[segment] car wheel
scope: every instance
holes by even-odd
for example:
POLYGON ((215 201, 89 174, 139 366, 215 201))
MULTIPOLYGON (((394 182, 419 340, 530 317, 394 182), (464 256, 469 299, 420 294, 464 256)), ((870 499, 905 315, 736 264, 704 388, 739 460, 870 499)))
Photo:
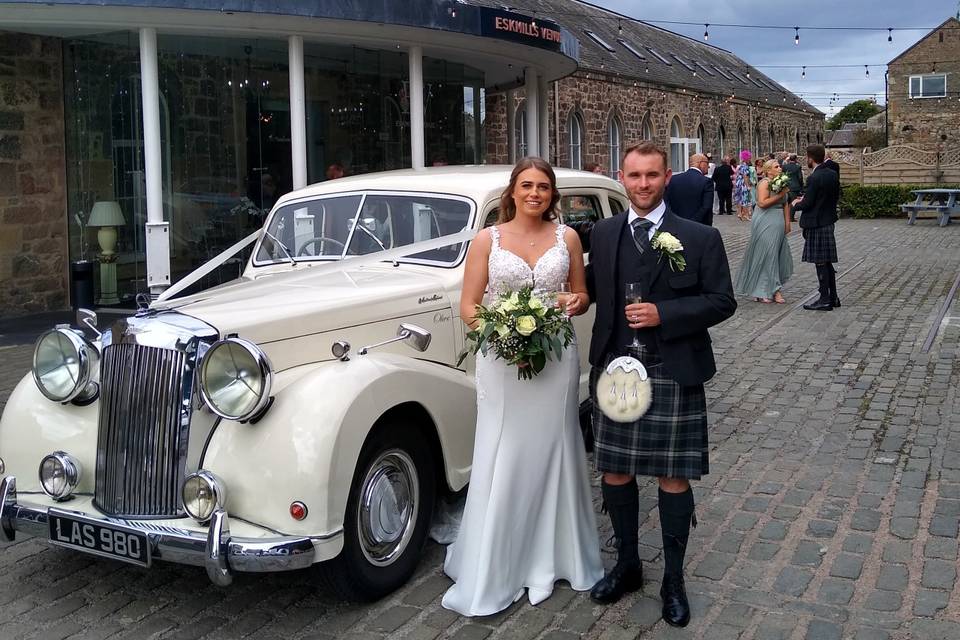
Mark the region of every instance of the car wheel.
POLYGON ((337 558, 320 566, 325 581, 340 597, 351 600, 372 601, 383 597, 404 584, 415 570, 428 532, 436 491, 434 464, 431 453, 423 438, 411 433, 404 433, 400 425, 391 424, 382 429, 365 444, 354 476, 344 521, 344 548, 337 558))

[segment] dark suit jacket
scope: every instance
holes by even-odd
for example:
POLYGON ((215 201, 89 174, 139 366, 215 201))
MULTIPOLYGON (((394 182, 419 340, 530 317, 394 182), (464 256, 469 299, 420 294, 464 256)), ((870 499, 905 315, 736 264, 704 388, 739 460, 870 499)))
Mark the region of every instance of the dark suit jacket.
POLYGON ((787 175, 789 179, 789 191, 793 194, 799 195, 803 190, 803 177, 801 168, 799 164, 792 162, 788 162, 783 165, 783 170, 787 175))
POLYGON ((712 179, 716 186, 717 190, 732 189, 733 185, 733 180, 734 169, 728 164, 721 164, 715 168, 712 179))
POLYGON ((828 157, 822 164, 823 167, 834 171, 839 178, 840 169, 839 165, 833 160, 828 157))
POLYGON ((799 222, 800 227, 804 229, 821 227, 833 224, 837 221, 837 205, 840 193, 839 175, 821 163, 808 178, 805 192, 801 201, 793 207, 795 211, 801 211, 799 222))
MULTIPOLYGON (((659 231, 672 233, 682 244, 686 265, 683 271, 672 271, 665 256, 648 274, 644 300, 656 304, 662 324, 653 330, 665 373, 684 386, 702 384, 711 378, 716 370, 708 329, 732 316, 736 307, 727 258, 720 234, 716 229, 686 220, 672 213, 668 207, 659 231)), ((641 280, 640 274, 617 274, 619 240, 624 233, 629 211, 598 221, 592 230, 590 263, 587 267, 587 285, 591 301, 597 303, 589 357, 590 363, 595 366, 601 365, 607 353, 618 350, 622 345, 611 344, 615 326, 615 317, 624 313, 623 308, 616 308, 617 291, 624 287, 625 282, 641 280)))
POLYGON ((708 225, 712 225, 713 213, 714 186, 711 179, 707 178, 697 169, 692 168, 681 173, 673 174, 667 186, 664 197, 668 207, 681 217, 708 225))

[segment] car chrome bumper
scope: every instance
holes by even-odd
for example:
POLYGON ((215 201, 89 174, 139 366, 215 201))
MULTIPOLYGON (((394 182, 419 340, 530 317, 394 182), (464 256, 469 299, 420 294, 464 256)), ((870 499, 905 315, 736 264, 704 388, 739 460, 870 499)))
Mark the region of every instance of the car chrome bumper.
MULTIPOLYGON (((266 538, 239 538, 230 536, 228 515, 224 509, 214 512, 207 533, 177 529, 169 529, 162 531, 144 530, 150 544, 150 559, 205 567, 210 578, 216 585, 225 586, 231 584, 233 572, 271 572, 293 570, 309 567, 314 561, 316 554, 313 540, 309 537, 281 536, 266 538)), ((18 531, 31 536, 45 537, 49 536, 47 506, 17 502, 15 476, 5 476, 0 483, 0 540, 14 541, 18 531)), ((123 525, 124 521, 76 512, 86 518, 100 521, 105 525, 123 525)))

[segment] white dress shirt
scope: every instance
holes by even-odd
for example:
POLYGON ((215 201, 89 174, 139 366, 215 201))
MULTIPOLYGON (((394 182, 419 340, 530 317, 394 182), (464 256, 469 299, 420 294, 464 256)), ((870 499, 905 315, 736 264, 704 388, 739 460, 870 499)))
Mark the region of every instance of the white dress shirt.
MULTIPOLYGON (((645 218, 654 224, 648 231, 648 236, 651 241, 661 224, 666 210, 665 202, 661 201, 659 205, 646 215, 645 218)), ((632 233, 632 222, 640 217, 631 206, 628 215, 628 233, 632 233)))

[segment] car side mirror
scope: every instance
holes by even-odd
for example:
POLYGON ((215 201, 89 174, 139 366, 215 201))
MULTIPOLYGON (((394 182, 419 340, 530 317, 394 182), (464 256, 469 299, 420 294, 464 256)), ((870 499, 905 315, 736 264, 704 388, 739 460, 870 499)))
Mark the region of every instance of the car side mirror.
POLYGON ((416 325, 404 323, 398 328, 398 337, 402 337, 403 340, 407 345, 416 350, 422 352, 426 351, 431 343, 432 335, 429 331, 416 325))

